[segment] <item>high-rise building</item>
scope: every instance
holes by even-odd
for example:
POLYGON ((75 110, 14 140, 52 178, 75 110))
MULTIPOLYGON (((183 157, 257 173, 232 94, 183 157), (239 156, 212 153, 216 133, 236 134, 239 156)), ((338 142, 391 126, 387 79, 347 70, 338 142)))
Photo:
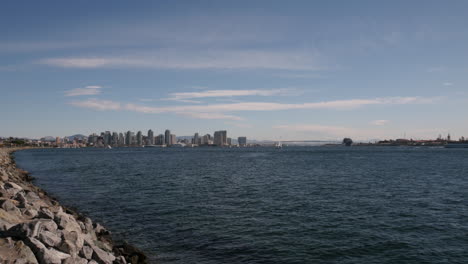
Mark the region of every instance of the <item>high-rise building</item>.
POLYGON ((199 134, 197 133, 195 133, 192 141, 192 144, 199 145, 200 143, 199 134))
POLYGON ((165 144, 168 146, 172 145, 171 144, 171 135, 170 130, 167 129, 165 132, 165 144))
POLYGON ((161 134, 157 136, 155 142, 156 145, 164 145, 165 143, 165 138, 163 134, 161 134))
POLYGON ((117 146, 118 144, 119 136, 117 132, 113 132, 112 134, 111 143, 112 146, 117 146))
POLYGON ((111 133, 110 131, 105 131, 104 135, 103 136, 104 145, 111 145, 112 138, 111 133))
POLYGON ((232 142, 232 139, 231 138, 227 138, 226 142, 228 146, 230 146, 232 142))
POLYGON ((123 134, 124 133, 119 133, 118 145, 120 146, 124 146, 125 144, 125 138, 123 134))
POLYGON ((238 142, 239 146, 246 146, 247 144, 247 138, 245 137, 238 137, 238 142))
POLYGON ((177 143, 177 139, 175 134, 170 134, 170 145, 176 144, 177 143))
POLYGON ((143 144, 143 136, 141 131, 138 131, 136 135, 136 142, 138 146, 142 146, 143 144))
POLYGON ((200 145, 208 145, 212 144, 211 137, 209 134, 205 134, 207 135, 202 136, 200 140, 200 145))
POLYGON ((147 133, 148 140, 148 144, 150 145, 154 145, 154 134, 152 130, 150 130, 152 129, 148 130, 148 135, 147 133))
POLYGON ((133 134, 133 132, 129 131, 127 131, 125 137, 125 143, 127 146, 131 146, 133 144, 132 140, 133 134))
POLYGON ((89 135, 88 139, 88 143, 92 145, 96 145, 98 138, 97 134, 93 133, 94 134, 89 135))
POLYGON ((227 145, 227 131, 223 130, 221 131, 215 131, 214 136, 214 138, 213 143, 218 146, 223 146, 227 145))

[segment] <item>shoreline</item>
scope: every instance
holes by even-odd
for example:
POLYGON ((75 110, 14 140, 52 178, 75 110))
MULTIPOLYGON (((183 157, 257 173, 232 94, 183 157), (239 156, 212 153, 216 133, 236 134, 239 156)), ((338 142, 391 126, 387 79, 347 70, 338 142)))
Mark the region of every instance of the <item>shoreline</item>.
POLYGON ((81 214, 75 210, 61 205, 55 198, 50 196, 47 192, 33 184, 33 179, 28 172, 17 167, 13 156, 14 152, 31 148, 0 148, 0 263, 63 264, 124 264, 128 263, 137 264, 148 264, 148 257, 140 250, 124 242, 120 243, 113 241, 111 233, 100 224, 81 214))

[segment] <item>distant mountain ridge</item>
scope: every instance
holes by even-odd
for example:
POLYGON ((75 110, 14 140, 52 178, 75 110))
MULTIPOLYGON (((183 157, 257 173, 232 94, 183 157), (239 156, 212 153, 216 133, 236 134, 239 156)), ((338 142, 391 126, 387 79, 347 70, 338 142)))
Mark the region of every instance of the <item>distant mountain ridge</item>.
POLYGON ((76 134, 71 136, 66 137, 67 139, 71 141, 75 139, 76 138, 79 140, 81 140, 88 137, 82 134, 76 134))

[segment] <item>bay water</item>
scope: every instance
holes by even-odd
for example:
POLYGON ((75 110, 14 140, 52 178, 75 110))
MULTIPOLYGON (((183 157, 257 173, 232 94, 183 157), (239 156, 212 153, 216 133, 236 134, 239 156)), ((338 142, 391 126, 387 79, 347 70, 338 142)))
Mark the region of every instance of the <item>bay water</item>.
POLYGON ((117 239, 123 239, 140 248, 149 255, 152 263, 411 263, 468 263, 468 149, 421 148, 409 147, 344 147, 228 148, 195 148, 33 149, 14 153, 18 166, 27 170, 36 178, 35 183, 57 198, 64 205, 76 208, 81 212, 104 224, 117 239))

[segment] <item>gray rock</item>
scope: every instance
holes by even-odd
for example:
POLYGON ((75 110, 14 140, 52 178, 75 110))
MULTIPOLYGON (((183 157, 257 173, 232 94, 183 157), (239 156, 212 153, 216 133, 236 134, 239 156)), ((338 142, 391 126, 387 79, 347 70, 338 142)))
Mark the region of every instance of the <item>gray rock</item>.
POLYGON ((23 239, 27 237, 32 237, 32 238, 36 237, 41 233, 44 231, 49 231, 53 232, 57 229, 57 225, 51 220, 35 220, 28 223, 24 223, 18 224, 12 227, 5 232, 8 236, 15 237, 17 237, 23 239))
POLYGON ((110 253, 103 250, 95 246, 93 248, 92 246, 93 252, 92 259, 96 261, 100 264, 112 264, 115 259, 115 256, 114 256, 110 253))
POLYGON ((12 182, 6 182, 4 185, 4 187, 6 190, 11 189, 17 189, 19 191, 23 190, 23 188, 17 184, 12 182))
POLYGON ((29 201, 35 201, 40 199, 40 197, 34 192, 30 191, 26 193, 26 199, 29 201))
POLYGON ((14 200, 15 200, 19 202, 19 206, 17 207, 24 208, 25 208, 27 203, 27 199, 25 197, 23 193, 23 191, 22 191, 20 192, 19 192, 15 195, 14 200))
POLYGON ((94 230, 96 233, 97 234, 108 234, 109 232, 108 230, 104 228, 101 224, 97 223, 95 226, 94 230))
POLYGON ((11 227, 15 225, 1 218, 0 219, 0 234, 3 231, 4 232, 11 228, 11 227))
POLYGON ((18 210, 19 213, 6 212, 5 210, 0 208, 0 219, 1 219, 10 223, 15 224, 23 221, 22 216, 21 218, 21 214, 18 210))
POLYGON ((38 211, 34 209, 30 208, 31 209, 27 209, 23 211, 23 213, 26 217, 27 216, 31 218, 35 218, 34 217, 38 216, 38 211))
POLYGON ((75 245, 78 250, 79 250, 83 247, 84 243, 84 238, 81 232, 71 231, 65 230, 62 232, 62 236, 63 240, 69 241, 74 245, 75 245))
POLYGON ((13 201, 9 199, 3 199, 1 200, 0 201, 0 207, 6 211, 8 212, 15 211, 17 208, 13 201))
POLYGON ((41 208, 39 212, 38 211, 38 216, 36 217, 41 218, 50 219, 54 219, 54 215, 48 208, 42 207, 41 208))
POLYGON ((79 257, 71 257, 66 259, 61 263, 64 264, 87 264, 88 262, 87 260, 79 257))
POLYGON ((39 233, 39 240, 44 244, 47 246, 52 247, 59 245, 62 240, 61 237, 54 233, 45 230, 39 233))
POLYGON ((89 260, 91 260, 93 253, 93 249, 91 247, 87 246, 83 246, 79 253, 80 256, 89 260))
POLYGON ((81 228, 78 224, 73 216, 62 212, 60 212, 55 215, 54 219, 57 224, 60 228, 68 231, 72 231, 81 232, 81 228))
POLYGON ((92 220, 89 218, 85 218, 84 225, 85 223, 86 230, 88 233, 93 231, 94 230, 92 220))
POLYGON ((16 241, 16 242, 11 239, 0 239, 0 263, 29 264, 39 264, 32 250, 21 241, 16 241))
POLYGON ((94 260, 92 260, 87 263, 89 264, 100 264, 94 260))
POLYGON ((114 264, 127 264, 127 263, 126 259, 122 256, 119 256, 119 258, 118 256, 114 262, 114 264))
POLYGON ((44 256, 45 263, 51 263, 56 264, 54 263, 61 264, 62 262, 62 260, 72 257, 68 254, 66 254, 55 249, 52 248, 47 250, 45 255, 44 256))
POLYGON ((49 249, 43 244, 38 240, 34 238, 28 237, 25 241, 26 243, 32 250, 35 254, 40 264, 61 264, 62 260, 66 259, 70 257, 72 257, 68 254, 66 254, 57 250, 53 248, 49 249))
POLYGON ((78 223, 80 227, 83 232, 86 232, 86 228, 85 224, 81 221, 77 221, 77 223, 78 223))

